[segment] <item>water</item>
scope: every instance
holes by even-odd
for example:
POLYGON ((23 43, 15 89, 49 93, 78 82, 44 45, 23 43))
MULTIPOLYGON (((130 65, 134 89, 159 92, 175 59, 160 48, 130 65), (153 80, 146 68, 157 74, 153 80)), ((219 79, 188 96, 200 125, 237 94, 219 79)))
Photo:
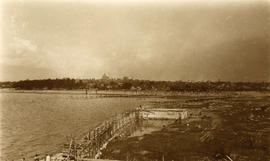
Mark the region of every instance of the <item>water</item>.
POLYGON ((150 101, 152 99, 113 97, 115 98, 105 98, 92 96, 87 98, 82 94, 74 93, 28 93, 4 93, 0 93, 1 103, 1 136, 0 140, 1 154, 1 160, 12 160, 24 157, 29 158, 33 157, 36 153, 41 154, 51 154, 60 150, 62 144, 66 142, 66 136, 72 135, 78 138, 82 137, 87 131, 102 122, 120 112, 137 107, 150 101))

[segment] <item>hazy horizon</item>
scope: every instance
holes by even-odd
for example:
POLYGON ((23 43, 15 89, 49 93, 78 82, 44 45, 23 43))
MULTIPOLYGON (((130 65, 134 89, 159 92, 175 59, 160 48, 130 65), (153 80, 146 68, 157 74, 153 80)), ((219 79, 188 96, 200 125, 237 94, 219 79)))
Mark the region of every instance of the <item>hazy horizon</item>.
MULTIPOLYGON (((227 82, 238 83, 236 82, 245 83, 270 83, 270 81, 269 80, 263 81, 247 81, 249 80, 243 81, 239 81, 219 80, 221 79, 215 80, 179 80, 163 80, 147 79, 132 77, 123 76, 123 77, 117 77, 109 76, 109 78, 110 80, 125 79, 124 77, 126 77, 131 80, 149 81, 157 81, 176 82, 180 81, 181 82, 189 82, 193 83, 200 82, 227 82)), ((42 78, 38 78, 28 79, 30 78, 15 80, 12 81, 8 80, 3 80, 5 81, 0 80, 0 82, 14 82, 25 81, 30 80, 28 81, 39 80, 45 80, 52 79, 50 80, 63 79, 67 79, 84 80, 102 80, 102 76, 100 77, 91 77, 85 78, 67 77, 52 77, 42 78)))
POLYGON ((247 82, 270 81, 270 18, 269 1, 204 1, 200 0, 189 2, 185 0, 154 3, 153 1, 126 3, 122 1, 113 1, 109 3, 94 1, 47 1, 18 1, 3 2, 1 9, 2 17, 2 51, 0 55, 0 64, 1 70, 0 81, 14 81, 32 79, 62 78, 66 77, 83 79, 94 78, 99 79, 104 73, 113 78, 121 78, 125 76, 136 79, 142 79, 172 81, 178 80, 187 81, 242 81, 247 82))

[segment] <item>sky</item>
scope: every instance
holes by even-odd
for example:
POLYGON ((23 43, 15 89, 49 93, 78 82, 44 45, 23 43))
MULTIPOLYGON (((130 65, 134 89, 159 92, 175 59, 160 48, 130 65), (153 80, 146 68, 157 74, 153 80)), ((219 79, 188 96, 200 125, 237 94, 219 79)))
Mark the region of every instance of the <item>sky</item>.
POLYGON ((149 0, 129 1, 113 0, 108 2, 104 1, 73 0, 67 1, 62 0, 54 1, 34 1, 12 0, 1 3, 1 33, 0 74, 0 81, 15 81, 29 79, 63 78, 65 77, 85 79, 90 78, 99 78, 105 73, 111 77, 116 78, 127 76, 134 79, 200 81, 270 81, 270 10, 269 1, 241 1, 195 0, 189 1, 185 0, 155 1, 149 0))

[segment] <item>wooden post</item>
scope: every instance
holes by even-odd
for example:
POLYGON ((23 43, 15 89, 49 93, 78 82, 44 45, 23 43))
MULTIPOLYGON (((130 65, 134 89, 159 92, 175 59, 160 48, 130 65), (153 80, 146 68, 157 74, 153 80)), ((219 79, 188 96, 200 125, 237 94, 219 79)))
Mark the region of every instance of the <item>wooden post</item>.
POLYGON ((77 146, 78 145, 74 144, 74 151, 75 149, 74 154, 75 152, 74 157, 77 158, 77 146))
POLYGON ((91 131, 89 131, 88 134, 88 140, 92 139, 91 138, 91 131))
POLYGON ((88 145, 88 154, 89 158, 92 158, 93 144, 92 139, 88 145))

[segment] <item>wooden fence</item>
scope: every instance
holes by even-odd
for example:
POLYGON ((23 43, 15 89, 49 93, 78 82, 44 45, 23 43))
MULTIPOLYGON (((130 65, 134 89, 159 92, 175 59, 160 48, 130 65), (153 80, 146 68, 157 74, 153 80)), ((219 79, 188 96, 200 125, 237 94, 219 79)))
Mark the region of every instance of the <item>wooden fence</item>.
POLYGON ((121 114, 117 115, 109 120, 104 122, 88 132, 89 133, 80 140, 76 142, 74 138, 71 138, 69 143, 64 145, 64 149, 63 154, 67 154, 67 158, 75 158, 78 160, 85 158, 99 158, 100 154, 101 154, 100 151, 104 148, 105 148, 109 141, 115 138, 116 137, 124 137, 129 135, 136 130, 136 128, 138 125, 140 118, 139 120, 140 115, 139 110, 134 110, 126 112, 125 112, 121 114))

